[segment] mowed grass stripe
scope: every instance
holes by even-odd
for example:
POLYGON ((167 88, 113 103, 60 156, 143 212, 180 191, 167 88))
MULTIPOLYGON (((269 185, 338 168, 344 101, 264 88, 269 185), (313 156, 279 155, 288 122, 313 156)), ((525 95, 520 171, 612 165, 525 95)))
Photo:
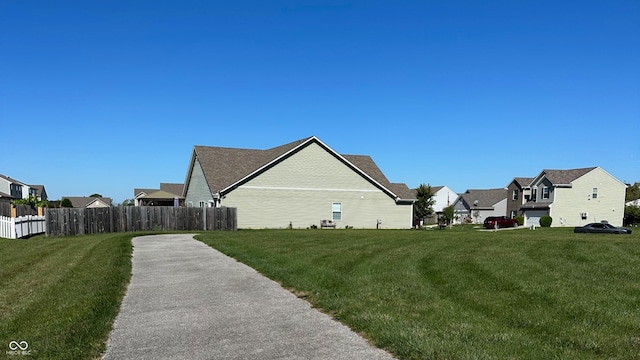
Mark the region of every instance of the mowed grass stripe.
POLYGON ((292 230, 242 231, 231 233, 209 233, 198 236, 204 242, 249 265, 286 287, 402 359, 591 359, 612 358, 623 359, 640 357, 640 236, 575 234, 569 229, 551 229, 480 232, 468 227, 441 231, 292 230))
POLYGON ((125 292, 131 273, 132 234, 105 234, 100 235, 58 238, 37 237, 26 240, 0 240, 0 341, 5 348, 10 341, 28 341, 31 358, 56 359, 90 359, 98 357, 104 349, 105 343, 125 292))

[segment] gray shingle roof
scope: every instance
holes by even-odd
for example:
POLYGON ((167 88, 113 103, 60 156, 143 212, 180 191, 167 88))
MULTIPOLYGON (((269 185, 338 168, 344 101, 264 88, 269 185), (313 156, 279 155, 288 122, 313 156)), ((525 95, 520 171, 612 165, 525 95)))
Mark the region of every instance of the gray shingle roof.
POLYGON ((69 199, 71 202, 74 208, 83 208, 98 199, 106 204, 106 205, 111 206, 112 204, 112 199, 107 197, 100 197, 102 198, 94 197, 73 197, 65 196, 61 198, 64 199, 69 199))
POLYGON ((245 149, 220 147, 198 146, 194 146, 194 151, 205 175, 205 177, 212 193, 215 193, 223 190, 244 178, 250 175, 255 171, 288 152, 308 139, 303 139, 274 148, 266 150, 245 149))
POLYGON ((597 167, 588 167, 590 168, 585 168, 565 170, 550 170, 546 169, 540 174, 545 176, 553 185, 564 185, 569 184, 573 181, 595 169, 597 167))
POLYGON ((160 190, 153 192, 146 195, 140 198, 149 199, 173 199, 176 197, 180 199, 185 199, 181 195, 169 192, 163 190, 160 190))
POLYGON ((477 204, 475 207, 484 209, 491 208, 496 204, 506 198, 507 198, 507 190, 503 188, 496 189, 469 189, 464 194, 460 194, 460 198, 462 198, 469 206, 473 208, 477 200, 477 204))
MULTIPOLYGON (((262 150, 203 146, 194 146, 194 153, 200 163, 211 192, 215 193, 226 189, 245 178, 306 142, 315 137, 309 137, 270 149, 262 150)), ((386 177, 371 158, 365 155, 339 155, 387 189, 403 199, 411 199, 410 192, 405 184, 391 184, 386 177)))
POLYGON ((184 184, 180 183, 160 183, 160 190, 179 196, 183 196, 182 195, 184 184))
POLYGON ((160 183, 160 188, 152 189, 148 189, 138 188, 134 189, 134 197, 138 196, 139 194, 143 192, 147 195, 160 191, 164 191, 177 196, 181 197, 182 195, 184 184, 180 183, 160 183))
POLYGON ((19 185, 28 186, 28 185, 18 180, 11 178, 11 177, 0 174, 0 178, 2 178, 12 183, 18 184, 19 185))
POLYGON ((517 177, 513 179, 518 183, 520 187, 525 187, 530 185, 531 183, 535 178, 525 177, 517 177))
POLYGON ((135 188, 134 191, 134 197, 138 196, 139 194, 144 192, 145 194, 149 194, 161 190, 159 189, 149 189, 135 188))

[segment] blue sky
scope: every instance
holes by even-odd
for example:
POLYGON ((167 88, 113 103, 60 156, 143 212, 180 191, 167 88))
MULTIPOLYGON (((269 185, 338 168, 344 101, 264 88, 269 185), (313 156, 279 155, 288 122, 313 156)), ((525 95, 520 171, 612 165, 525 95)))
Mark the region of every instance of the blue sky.
POLYGON ((535 176, 543 169, 568 169, 599 165, 623 182, 640 182, 640 4, 637 0, 575 1, 219 1, 64 1, 3 0, 0 4, 0 123, 3 129, 0 173, 30 184, 44 184, 51 198, 88 195, 98 192, 119 202, 133 196, 133 188, 157 188, 160 182, 184 182, 193 145, 265 149, 314 135, 341 154, 369 154, 392 182, 404 182, 413 188, 421 183, 450 186, 453 190, 505 187, 514 177, 535 176))

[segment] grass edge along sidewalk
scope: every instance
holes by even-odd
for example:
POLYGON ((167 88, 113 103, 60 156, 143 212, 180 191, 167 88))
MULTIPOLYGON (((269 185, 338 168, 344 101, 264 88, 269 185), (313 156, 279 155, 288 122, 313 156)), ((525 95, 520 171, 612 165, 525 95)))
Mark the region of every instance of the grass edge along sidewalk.
POLYGON ((195 237, 250 266, 284 286, 368 338, 376 345, 403 359, 567 359, 636 358, 640 356, 640 286, 638 271, 640 267, 640 236, 573 234, 570 229, 552 229, 482 232, 462 227, 444 231, 304 230, 241 231, 233 233, 205 233, 195 237))
POLYGON ((138 233, 122 233, 58 238, 34 237, 27 240, 16 240, 0 239, 0 358, 59 359, 94 359, 100 356, 105 349, 107 339, 125 293, 131 274, 132 237, 142 235, 138 233))

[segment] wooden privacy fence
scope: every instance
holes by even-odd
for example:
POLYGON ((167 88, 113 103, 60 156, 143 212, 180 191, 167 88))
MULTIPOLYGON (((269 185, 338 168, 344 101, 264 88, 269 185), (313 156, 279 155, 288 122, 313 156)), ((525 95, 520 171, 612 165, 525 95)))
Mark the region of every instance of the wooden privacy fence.
POLYGON ((13 206, 15 209, 15 216, 19 217, 29 215, 38 215, 38 211, 37 208, 32 207, 29 205, 23 205, 21 204, 17 205, 13 205, 7 201, 0 201, 0 216, 11 217, 12 215, 11 210, 13 206))
POLYGON ((31 236, 37 234, 45 233, 45 216, 39 216, 25 215, 27 216, 11 217, 0 216, 0 237, 2 238, 17 239, 31 236))
POLYGON ((47 209, 45 214, 46 220, 46 236, 59 236, 80 235, 102 233, 140 231, 203 231, 226 230, 237 230, 237 213, 235 208, 222 207, 218 208, 170 207, 146 206, 122 206, 118 207, 98 208, 57 208, 47 209))

